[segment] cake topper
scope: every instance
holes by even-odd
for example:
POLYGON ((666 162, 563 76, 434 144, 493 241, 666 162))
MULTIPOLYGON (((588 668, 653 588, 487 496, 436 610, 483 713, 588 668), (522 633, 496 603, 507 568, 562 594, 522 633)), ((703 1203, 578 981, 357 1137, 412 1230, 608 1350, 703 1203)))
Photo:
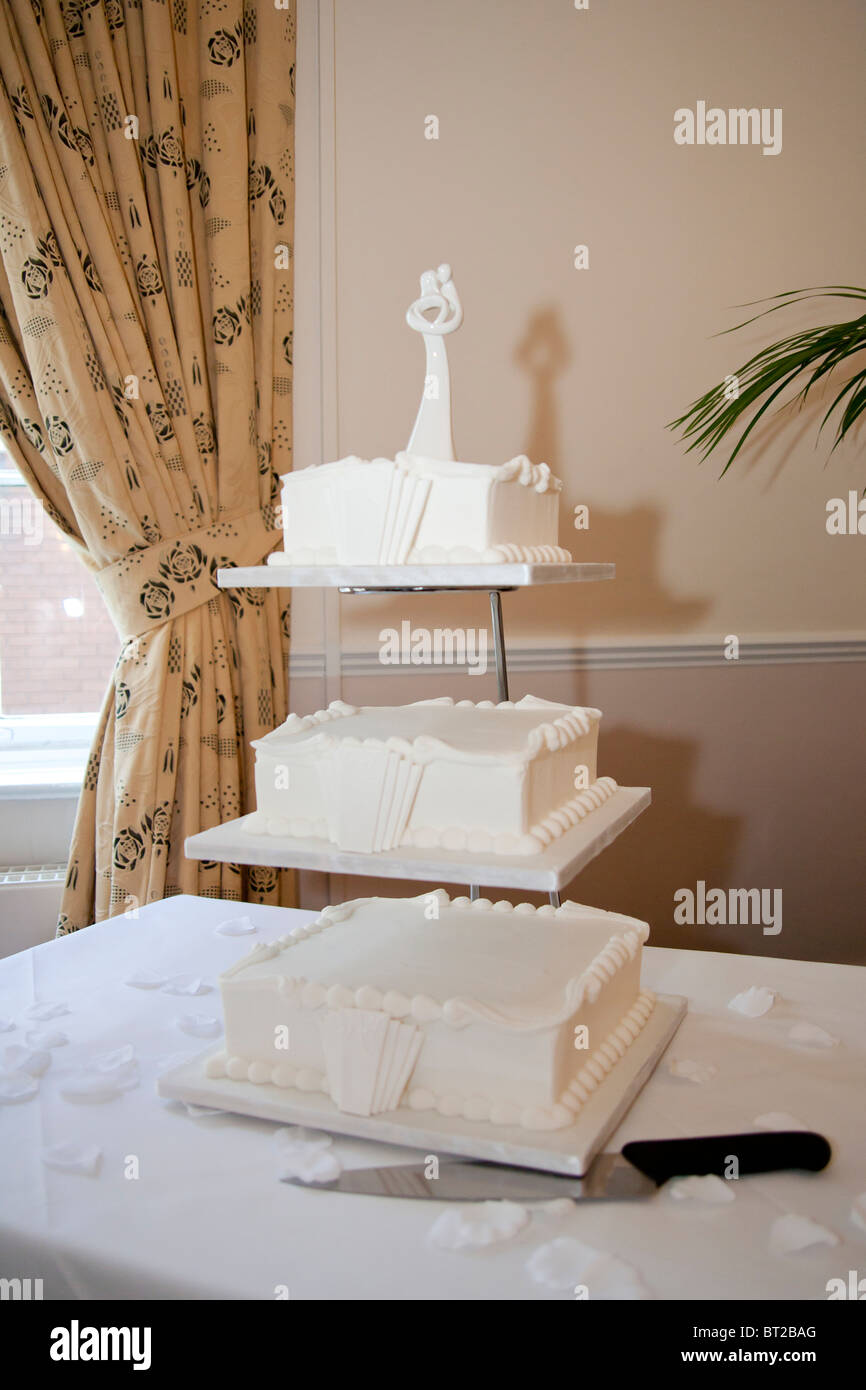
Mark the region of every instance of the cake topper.
POLYGON ((456 457, 452 433, 450 395, 450 379, 444 337, 460 327, 463 317, 462 305, 451 277, 451 267, 444 262, 438 269, 425 271, 420 278, 421 296, 410 305, 406 315, 407 322, 412 329, 422 334, 426 351, 426 372, 421 402, 406 452, 433 459, 453 461, 456 457), (434 309, 437 313, 433 319, 426 316, 434 309))

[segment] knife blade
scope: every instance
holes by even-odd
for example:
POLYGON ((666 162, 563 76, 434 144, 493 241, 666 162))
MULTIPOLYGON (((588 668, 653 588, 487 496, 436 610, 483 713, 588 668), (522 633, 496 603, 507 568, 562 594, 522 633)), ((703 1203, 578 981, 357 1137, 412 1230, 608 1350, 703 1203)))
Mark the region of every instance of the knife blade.
POLYGON ((503 1199, 526 1201, 564 1197, 573 1200, 629 1200, 649 1196, 671 1177, 712 1173, 725 1177, 791 1169, 822 1170, 830 1160, 832 1149, 822 1135, 805 1131, 756 1133, 630 1142, 618 1153, 603 1153, 596 1158, 585 1175, 581 1177, 478 1160, 442 1157, 436 1177, 427 1176, 429 1164, 426 1158, 413 1163, 346 1170, 329 1182, 309 1182, 297 1176, 283 1176, 282 1181, 303 1187, 376 1196, 451 1201, 477 1201, 503 1199))

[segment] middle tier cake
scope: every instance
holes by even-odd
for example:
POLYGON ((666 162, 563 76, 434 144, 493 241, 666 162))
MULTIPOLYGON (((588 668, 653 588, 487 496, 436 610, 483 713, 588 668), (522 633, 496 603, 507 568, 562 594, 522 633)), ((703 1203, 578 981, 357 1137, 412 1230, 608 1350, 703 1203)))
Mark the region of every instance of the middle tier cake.
POLYGON ((612 796, 618 785, 609 777, 596 778, 599 709, 566 706, 527 695, 517 703, 454 701, 447 697, 398 706, 358 708, 339 702, 304 718, 293 713, 283 725, 255 742, 257 811, 246 817, 244 827, 249 833, 324 839, 347 851, 378 852, 406 846, 509 855, 534 855, 612 796))

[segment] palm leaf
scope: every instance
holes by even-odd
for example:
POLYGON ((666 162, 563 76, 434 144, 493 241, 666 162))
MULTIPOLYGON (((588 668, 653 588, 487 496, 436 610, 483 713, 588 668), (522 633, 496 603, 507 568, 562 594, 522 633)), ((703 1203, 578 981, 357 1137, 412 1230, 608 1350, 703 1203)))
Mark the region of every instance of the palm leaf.
MULTIPOLYGON (((712 388, 697 399, 681 417, 669 423, 668 428, 681 431, 683 441, 689 441, 687 451, 698 450, 704 460, 741 423, 744 427, 721 472, 724 476, 760 419, 789 385, 801 383, 791 403, 798 401, 802 409, 811 391, 856 354, 866 350, 866 312, 857 318, 796 333, 757 352, 734 373, 739 393, 734 397, 727 396, 725 382, 712 388)), ((831 452, 837 447, 866 409, 866 368, 856 372, 838 391, 820 423, 819 433, 848 396, 841 414, 831 452)), ((866 301, 866 289, 852 286, 828 286, 784 292, 756 303, 770 306, 724 332, 736 332, 781 309, 816 298, 829 297, 866 301)))

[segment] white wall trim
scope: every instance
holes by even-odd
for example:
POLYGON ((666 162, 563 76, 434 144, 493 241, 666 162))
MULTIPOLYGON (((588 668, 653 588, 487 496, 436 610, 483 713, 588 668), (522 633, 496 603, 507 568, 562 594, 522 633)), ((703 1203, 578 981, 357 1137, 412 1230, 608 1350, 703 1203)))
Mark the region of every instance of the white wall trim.
MULTIPOLYGON (((679 667, 755 665, 845 663, 866 661, 866 639, 840 636, 801 639, 773 638, 742 641, 737 661, 725 659, 723 642, 668 641, 577 646, 506 646, 509 672, 562 672, 598 669, 675 668, 679 667)), ((342 677, 371 677, 387 673, 429 676, 429 665, 383 665, 375 649, 344 651, 341 657, 342 677)), ((303 652, 293 649, 290 660, 292 678, 321 677, 325 668, 322 652, 303 652)), ((461 671, 467 668, 455 663, 451 669, 461 671)))
MULTIPOLYGON (((336 209, 336 101, 334 0, 299 0, 297 12, 295 152, 296 156, 294 273, 295 293, 293 416, 293 464, 300 467, 339 458, 339 428, 336 209)), ((320 602, 325 661, 322 668, 328 700, 340 698, 341 609, 337 592, 324 590, 313 601, 320 602)))

